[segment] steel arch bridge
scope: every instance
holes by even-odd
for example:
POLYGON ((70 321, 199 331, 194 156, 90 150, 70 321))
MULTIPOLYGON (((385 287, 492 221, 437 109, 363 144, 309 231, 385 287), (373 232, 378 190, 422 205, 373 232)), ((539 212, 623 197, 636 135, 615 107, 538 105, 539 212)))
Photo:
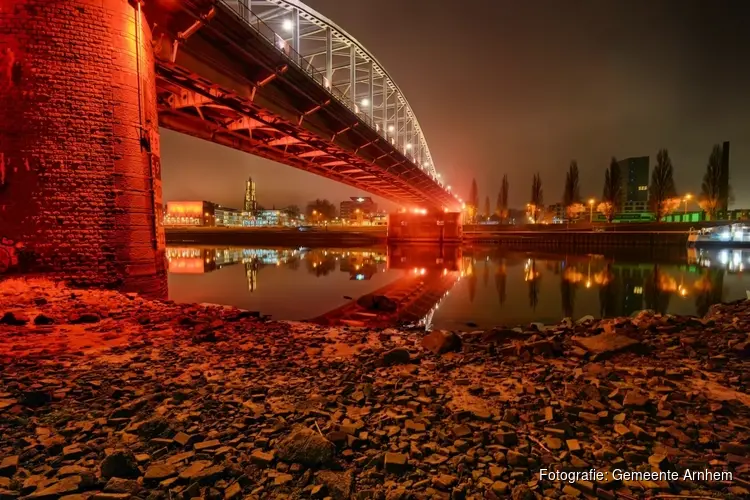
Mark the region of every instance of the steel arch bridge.
POLYGON ((154 0, 158 3, 176 2, 180 9, 167 18, 161 12, 149 17, 157 19, 154 35, 159 41, 155 49, 160 126, 239 149, 342 182, 405 205, 459 211, 462 202, 440 178, 418 119, 398 85, 372 53, 342 28, 298 0, 154 0))

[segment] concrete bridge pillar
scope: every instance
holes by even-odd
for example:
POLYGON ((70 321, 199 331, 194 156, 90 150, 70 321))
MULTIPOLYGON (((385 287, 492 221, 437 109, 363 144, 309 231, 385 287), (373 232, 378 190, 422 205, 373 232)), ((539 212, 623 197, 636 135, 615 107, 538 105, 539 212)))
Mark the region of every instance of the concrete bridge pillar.
POLYGON ((83 285, 115 286, 160 295, 166 295, 166 273, 162 211, 159 142, 151 32, 137 3, 126 0, 0 0, 0 237, 24 247, 16 264, 22 271, 41 273, 83 285))

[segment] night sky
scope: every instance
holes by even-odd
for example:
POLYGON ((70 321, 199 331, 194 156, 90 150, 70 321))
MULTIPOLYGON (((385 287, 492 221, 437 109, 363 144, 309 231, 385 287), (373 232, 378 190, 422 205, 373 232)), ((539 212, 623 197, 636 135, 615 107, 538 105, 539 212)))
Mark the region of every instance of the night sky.
MULTIPOLYGON (((736 207, 750 207, 750 2, 743 0, 637 0, 619 1, 597 0, 476 0, 468 2, 441 0, 309 0, 304 2, 334 21, 367 47, 387 69, 407 97, 424 131, 438 170, 462 197, 467 198, 472 177, 476 178, 482 202, 489 194, 493 208, 504 172, 509 175, 512 206, 520 206, 528 201, 533 171, 541 172, 546 205, 560 201, 565 172, 571 159, 579 161, 582 195, 601 197, 604 171, 611 157, 651 156, 652 168, 658 148, 670 149, 678 192, 700 193, 700 182, 713 144, 731 140, 730 174, 736 207)), ((267 206, 305 205, 311 199, 322 196, 335 202, 364 193, 305 172, 163 129, 162 142, 164 200, 203 199, 241 208, 244 181, 249 174, 256 179, 260 204, 267 206)))

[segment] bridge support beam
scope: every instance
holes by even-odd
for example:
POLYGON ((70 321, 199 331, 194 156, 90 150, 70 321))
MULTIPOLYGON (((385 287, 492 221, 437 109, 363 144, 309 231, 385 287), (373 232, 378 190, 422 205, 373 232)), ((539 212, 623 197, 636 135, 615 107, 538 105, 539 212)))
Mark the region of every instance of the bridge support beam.
POLYGON ((24 271, 40 273, 82 285, 116 286, 160 296, 166 295, 166 272, 162 218, 159 141, 151 34, 138 3, 125 0, 68 0, 59 3, 46 0, 0 0, 0 235, 24 246, 18 266, 24 271))
POLYGON ((411 211, 392 213, 388 215, 388 232, 387 236, 389 242, 424 243, 459 243, 463 236, 461 213, 456 212, 430 211, 422 209, 412 209, 411 211))

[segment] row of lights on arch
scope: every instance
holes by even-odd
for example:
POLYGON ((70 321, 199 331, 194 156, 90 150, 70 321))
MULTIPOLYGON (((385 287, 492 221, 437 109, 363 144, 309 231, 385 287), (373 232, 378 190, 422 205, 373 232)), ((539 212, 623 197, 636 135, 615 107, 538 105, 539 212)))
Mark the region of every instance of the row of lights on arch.
MULTIPOLYGON (((284 19, 282 23, 283 29, 288 32, 294 32, 294 22, 290 19, 284 19)), ((364 98, 360 101, 360 105, 364 108, 370 107, 370 99, 364 98)), ((463 200, 456 195, 451 193, 452 187, 448 185, 444 188, 450 193, 463 205, 463 200)), ((436 173, 435 179, 441 186, 443 185, 441 173, 436 173)), ((394 133, 395 129, 393 125, 389 125, 388 128, 388 133, 394 133)), ((412 149, 412 143, 408 143, 404 146, 407 151, 412 149)), ((429 162, 425 161, 421 166, 425 169, 429 167, 429 162)), ((379 125, 376 124, 376 130, 379 131, 379 125)))

